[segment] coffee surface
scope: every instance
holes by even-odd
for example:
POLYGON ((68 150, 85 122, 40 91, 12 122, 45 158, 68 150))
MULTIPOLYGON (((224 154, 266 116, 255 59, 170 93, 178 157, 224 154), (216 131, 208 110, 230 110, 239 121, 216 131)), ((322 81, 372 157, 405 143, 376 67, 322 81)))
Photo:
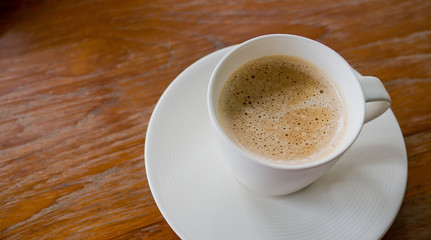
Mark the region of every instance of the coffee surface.
POLYGON ((305 60, 291 56, 278 55, 264 57, 250 61, 235 71, 225 83, 219 99, 219 120, 223 129, 232 140, 246 150, 262 158, 282 164, 301 164, 314 161, 331 152, 337 143, 337 136, 343 133, 345 113, 342 98, 330 78, 323 71, 313 64, 305 60))

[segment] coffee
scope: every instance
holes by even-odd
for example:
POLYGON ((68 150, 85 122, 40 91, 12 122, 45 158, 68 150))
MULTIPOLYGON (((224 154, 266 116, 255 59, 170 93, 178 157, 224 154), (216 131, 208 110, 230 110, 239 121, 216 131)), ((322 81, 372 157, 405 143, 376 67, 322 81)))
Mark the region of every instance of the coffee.
POLYGON ((346 114, 342 96, 335 85, 327 74, 312 63, 296 57, 283 55, 276 55, 263 57, 249 61, 234 72, 226 82, 220 95, 218 112, 220 124, 232 141, 246 150, 264 159, 283 164, 302 164, 315 161, 328 154, 333 150, 344 131, 346 114))

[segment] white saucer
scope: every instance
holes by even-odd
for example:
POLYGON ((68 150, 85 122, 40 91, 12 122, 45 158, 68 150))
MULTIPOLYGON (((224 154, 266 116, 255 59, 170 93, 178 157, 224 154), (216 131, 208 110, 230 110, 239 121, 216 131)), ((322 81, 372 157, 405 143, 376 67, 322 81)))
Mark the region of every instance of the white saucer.
POLYGON ((230 174, 217 148, 206 105, 206 92, 211 73, 218 62, 232 47, 215 52, 197 61, 178 76, 163 94, 155 108, 149 124, 146 137, 145 156, 146 171, 151 190, 158 207, 169 224, 179 237, 183 239, 357 239, 377 239, 382 237, 392 223, 402 202, 406 185, 407 173, 407 159, 404 141, 396 119, 390 110, 377 119, 365 125, 361 134, 349 151, 324 175, 314 183, 302 190, 293 194, 281 197, 270 197, 258 195, 242 187, 230 174))

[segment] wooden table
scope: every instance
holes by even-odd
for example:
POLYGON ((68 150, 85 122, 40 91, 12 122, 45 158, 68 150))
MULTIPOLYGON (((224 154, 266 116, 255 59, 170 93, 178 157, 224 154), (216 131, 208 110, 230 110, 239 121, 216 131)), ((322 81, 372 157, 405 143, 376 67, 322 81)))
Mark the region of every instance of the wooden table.
POLYGON ((403 203, 397 218, 383 239, 431 239, 431 1, 416 0, 376 1, 349 1, 323 0, 310 3, 306 1, 199 1, 177 0, 173 1, 105 0, 68 1, 40 0, 5 0, 0 5, 0 239, 178 239, 176 235, 163 218, 152 197, 145 174, 144 151, 146 129, 153 109, 162 93, 178 74, 196 60, 218 49, 235 44, 256 36, 271 33, 290 33, 305 36, 324 43, 340 53, 353 67, 363 74, 378 76, 384 83, 393 100, 392 108, 401 126, 408 153, 408 183, 403 203))

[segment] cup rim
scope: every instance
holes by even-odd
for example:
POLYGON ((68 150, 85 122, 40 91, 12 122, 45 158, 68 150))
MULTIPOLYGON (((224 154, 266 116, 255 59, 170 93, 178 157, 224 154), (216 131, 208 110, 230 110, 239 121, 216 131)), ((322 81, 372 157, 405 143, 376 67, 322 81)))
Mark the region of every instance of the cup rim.
POLYGON ((362 117, 358 124, 351 127, 356 127, 355 132, 350 139, 345 140, 345 146, 318 160, 307 163, 291 165, 289 164, 281 164, 262 159, 237 145, 227 135, 221 126, 215 112, 217 104, 212 104, 212 100, 214 96, 214 91, 212 91, 216 76, 225 61, 231 56, 241 49, 254 42, 269 38, 281 37, 284 38, 293 38, 300 39, 303 41, 307 41, 325 48, 333 53, 334 57, 338 58, 348 69, 356 81, 355 82, 358 86, 360 90, 361 88, 356 75, 353 70, 344 58, 331 48, 317 41, 301 36, 289 34, 269 34, 252 38, 237 45, 231 50, 218 62, 211 75, 207 91, 207 102, 210 119, 217 132, 221 136, 222 140, 228 144, 233 149, 240 154, 244 155, 254 162, 271 168, 297 170, 314 168, 331 162, 337 159, 345 152, 349 149, 359 135, 364 124, 365 112, 365 99, 361 90, 363 106, 362 117))

